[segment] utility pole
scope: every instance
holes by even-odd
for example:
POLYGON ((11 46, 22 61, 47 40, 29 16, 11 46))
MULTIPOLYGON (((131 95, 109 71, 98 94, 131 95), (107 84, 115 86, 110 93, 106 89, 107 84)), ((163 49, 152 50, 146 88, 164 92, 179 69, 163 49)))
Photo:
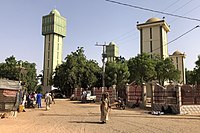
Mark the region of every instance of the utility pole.
POLYGON ((101 44, 96 43, 95 46, 99 46, 103 47, 102 58, 102 64, 103 62, 102 71, 102 86, 104 89, 105 85, 105 65, 106 51, 105 50, 107 45, 105 44, 107 43, 101 44))

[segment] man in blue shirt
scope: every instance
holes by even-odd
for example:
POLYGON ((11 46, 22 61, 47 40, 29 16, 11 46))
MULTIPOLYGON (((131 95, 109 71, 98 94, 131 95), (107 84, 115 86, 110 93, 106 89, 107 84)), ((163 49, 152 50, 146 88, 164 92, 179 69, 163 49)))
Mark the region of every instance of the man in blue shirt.
POLYGON ((37 100, 38 108, 41 108, 41 103, 42 95, 39 91, 37 95, 37 100))

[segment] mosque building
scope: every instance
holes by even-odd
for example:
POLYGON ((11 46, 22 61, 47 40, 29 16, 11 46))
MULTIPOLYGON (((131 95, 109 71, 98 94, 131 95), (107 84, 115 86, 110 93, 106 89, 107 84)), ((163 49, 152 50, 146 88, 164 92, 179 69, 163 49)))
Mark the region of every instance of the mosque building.
POLYGON ((180 78, 178 82, 181 84, 185 84, 185 66, 184 62, 185 54, 183 54, 178 51, 176 51, 171 55, 168 54, 168 39, 167 34, 170 30, 170 28, 168 24, 167 24, 165 20, 162 20, 158 18, 149 18, 145 23, 137 24, 137 28, 140 32, 140 53, 147 53, 151 55, 159 55, 160 57, 166 59, 164 58, 170 57, 172 60, 174 65, 180 72, 181 73, 180 78))

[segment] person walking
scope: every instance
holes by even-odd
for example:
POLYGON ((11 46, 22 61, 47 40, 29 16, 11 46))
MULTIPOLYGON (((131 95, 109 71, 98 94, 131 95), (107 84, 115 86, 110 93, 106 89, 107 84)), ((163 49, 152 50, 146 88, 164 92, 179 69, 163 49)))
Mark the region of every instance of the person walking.
POLYGON ((109 94, 110 93, 106 92, 102 94, 102 97, 100 106, 101 116, 100 120, 103 124, 107 122, 108 120, 108 116, 111 106, 110 108, 110 103, 109 94))
POLYGON ((48 91, 45 95, 46 109, 47 110, 51 109, 50 108, 50 104, 52 103, 52 100, 51 93, 48 93, 48 91))
POLYGON ((55 98, 54 100, 55 95, 52 91, 51 93, 52 101, 55 105, 55 98))
POLYGON ((37 95, 37 96, 36 100, 37 99, 38 108, 42 108, 41 103, 42 95, 39 91, 37 95))

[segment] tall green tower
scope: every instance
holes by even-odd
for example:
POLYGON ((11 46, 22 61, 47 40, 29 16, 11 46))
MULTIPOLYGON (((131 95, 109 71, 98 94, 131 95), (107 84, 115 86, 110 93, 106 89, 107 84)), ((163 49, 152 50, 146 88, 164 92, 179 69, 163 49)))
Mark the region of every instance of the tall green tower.
POLYGON ((62 55, 63 39, 66 35, 66 18, 62 17, 59 12, 55 9, 54 9, 48 14, 50 15, 43 16, 42 21, 42 34, 44 37, 44 51, 43 78, 43 90, 45 91, 49 91, 53 88, 52 87, 49 83, 49 82, 56 67, 62 63, 62 55))

